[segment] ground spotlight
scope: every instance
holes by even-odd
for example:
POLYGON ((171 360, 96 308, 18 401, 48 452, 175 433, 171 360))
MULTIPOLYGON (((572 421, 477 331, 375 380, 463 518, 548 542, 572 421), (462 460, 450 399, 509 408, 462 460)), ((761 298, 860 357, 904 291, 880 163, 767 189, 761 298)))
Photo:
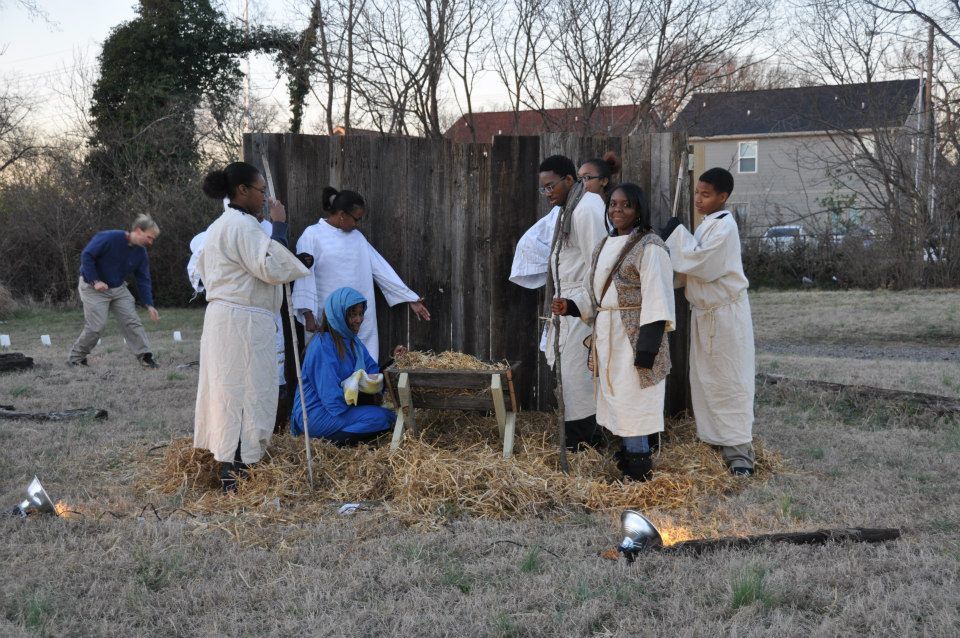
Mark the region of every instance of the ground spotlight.
POLYGON ((629 562, 633 562, 637 554, 652 548, 663 546, 661 534, 653 523, 642 514, 634 510, 626 510, 621 515, 621 534, 623 538, 617 550, 623 553, 629 562))
POLYGON ((55 506, 37 477, 35 476, 27 488, 27 499, 23 501, 13 509, 12 513, 26 519, 27 515, 49 513, 56 514, 55 506))

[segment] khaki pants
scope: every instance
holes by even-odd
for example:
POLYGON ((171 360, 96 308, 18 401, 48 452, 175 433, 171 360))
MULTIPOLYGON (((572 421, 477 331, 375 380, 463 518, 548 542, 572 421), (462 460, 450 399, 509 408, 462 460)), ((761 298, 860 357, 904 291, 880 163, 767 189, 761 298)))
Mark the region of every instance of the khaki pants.
POLYGON ((753 469, 755 462, 755 452, 751 441, 748 443, 732 446, 718 446, 724 460, 730 468, 748 468, 753 469))
POLYGON ((122 334, 133 353, 139 355, 150 352, 150 344, 142 323, 136 311, 134 298, 125 285, 109 289, 102 292, 96 290, 81 278, 78 287, 80 298, 83 305, 85 322, 82 332, 73 345, 69 357, 69 361, 75 363, 86 357, 95 347, 107 324, 109 312, 113 311, 122 334))

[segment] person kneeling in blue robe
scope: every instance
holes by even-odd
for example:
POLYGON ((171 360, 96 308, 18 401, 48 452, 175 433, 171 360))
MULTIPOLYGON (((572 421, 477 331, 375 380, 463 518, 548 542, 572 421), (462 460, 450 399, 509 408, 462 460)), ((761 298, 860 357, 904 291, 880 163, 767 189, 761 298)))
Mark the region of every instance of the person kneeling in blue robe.
MULTIPOLYGON (((327 439, 341 445, 354 444, 371 438, 393 427, 396 416, 393 411, 376 405, 347 405, 341 383, 362 369, 369 375, 379 373, 379 367, 357 335, 364 318, 367 301, 357 290, 345 287, 336 290, 326 298, 320 330, 307 347, 302 370, 303 393, 307 411, 310 436, 327 439)), ((304 431, 300 393, 296 392, 290 422, 291 434, 298 435, 304 431)))

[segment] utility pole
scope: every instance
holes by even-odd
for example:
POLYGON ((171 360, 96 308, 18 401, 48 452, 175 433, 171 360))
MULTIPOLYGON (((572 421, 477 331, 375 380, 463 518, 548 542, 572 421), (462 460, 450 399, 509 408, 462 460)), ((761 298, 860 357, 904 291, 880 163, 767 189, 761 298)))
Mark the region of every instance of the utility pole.
MULTIPOLYGON (((248 48, 245 55, 245 72, 243 88, 243 133, 250 132, 251 126, 250 85, 250 54, 248 48)), ((249 0, 243 0, 244 4, 243 9, 243 18, 245 43, 249 48, 249 0)))
POLYGON ((934 25, 929 25, 928 30, 926 62, 926 78, 924 90, 924 101, 925 125, 923 151, 924 174, 923 190, 925 203, 929 207, 927 212, 931 222, 933 221, 932 183, 933 177, 932 168, 935 149, 933 141, 935 126, 935 116, 932 101, 932 84, 934 45, 934 25))

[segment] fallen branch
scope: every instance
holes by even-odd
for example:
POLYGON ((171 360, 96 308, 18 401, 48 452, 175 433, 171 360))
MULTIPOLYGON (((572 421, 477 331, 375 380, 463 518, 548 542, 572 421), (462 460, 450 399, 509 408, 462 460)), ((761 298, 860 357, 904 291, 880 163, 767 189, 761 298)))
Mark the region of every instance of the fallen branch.
POLYGON ((108 418, 108 411, 90 407, 82 408, 62 411, 30 413, 4 409, 0 409, 0 419, 15 420, 46 421, 63 421, 90 418, 101 420, 108 418))
POLYGON ((844 384, 814 380, 792 378, 773 374, 761 374, 760 377, 765 385, 794 384, 837 392, 845 392, 857 394, 872 399, 905 400, 918 404, 940 415, 955 413, 960 413, 960 398, 923 393, 888 389, 869 386, 844 384))
POLYGON ((860 542, 875 543, 898 539, 902 533, 897 528, 846 528, 844 529, 823 529, 812 532, 792 533, 779 533, 738 537, 728 537, 713 539, 696 539, 679 542, 658 551, 669 553, 689 552, 697 555, 710 551, 725 549, 744 549, 767 543, 822 544, 832 541, 837 542, 860 542))
POLYGON ((22 353, 5 353, 0 355, 0 372, 28 369, 34 366, 33 358, 24 356, 22 353))

